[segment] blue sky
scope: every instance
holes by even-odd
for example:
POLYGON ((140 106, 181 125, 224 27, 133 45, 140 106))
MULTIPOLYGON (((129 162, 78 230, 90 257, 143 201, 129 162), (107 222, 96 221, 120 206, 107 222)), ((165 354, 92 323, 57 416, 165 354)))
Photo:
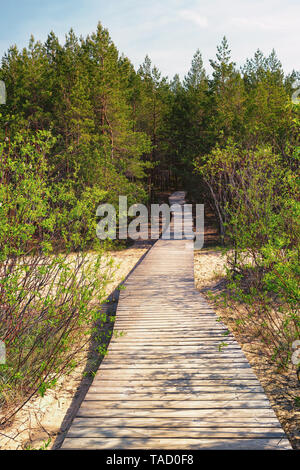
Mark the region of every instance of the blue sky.
POLYGON ((201 51, 207 70, 210 71, 209 59, 214 58, 217 46, 225 34, 228 38, 234 61, 240 65, 259 48, 268 55, 274 47, 287 73, 293 69, 300 70, 299 42, 300 36, 299 20, 300 16, 300 0, 184 0, 20 0, 0 0, 0 56, 2 56, 9 46, 15 43, 20 47, 26 46, 31 33, 37 39, 44 41, 52 29, 63 43, 65 34, 72 26, 77 35, 85 35, 95 30, 99 20, 108 29, 114 42, 120 51, 129 57, 135 66, 139 66, 147 53, 165 76, 171 77, 177 72, 183 77, 189 68, 192 56, 198 47, 201 51))

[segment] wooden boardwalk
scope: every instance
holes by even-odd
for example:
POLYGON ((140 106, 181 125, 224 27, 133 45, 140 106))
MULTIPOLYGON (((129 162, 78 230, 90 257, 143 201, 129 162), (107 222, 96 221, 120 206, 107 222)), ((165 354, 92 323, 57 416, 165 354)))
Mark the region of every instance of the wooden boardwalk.
MULTIPOLYGON (((224 325, 218 321, 213 310, 194 287, 193 256, 193 240, 163 240, 159 239, 126 281, 126 289, 121 292, 117 310, 115 330, 125 333, 111 341, 108 355, 103 361, 62 445, 62 449, 292 449, 271 406, 259 382, 240 347, 224 325)), ((183 201, 184 193, 177 193, 173 196, 183 201)))

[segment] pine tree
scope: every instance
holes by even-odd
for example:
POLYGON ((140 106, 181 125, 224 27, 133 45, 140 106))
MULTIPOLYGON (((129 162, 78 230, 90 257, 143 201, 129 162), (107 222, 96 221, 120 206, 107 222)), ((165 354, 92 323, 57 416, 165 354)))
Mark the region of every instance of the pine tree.
POLYGON ((166 78, 162 76, 157 67, 153 66, 149 57, 146 56, 143 64, 139 67, 138 72, 140 79, 140 94, 137 112, 137 127, 144 132, 150 137, 152 148, 148 155, 149 168, 148 175, 148 191, 151 196, 152 183, 154 174, 153 167, 155 162, 160 162, 160 167, 157 167, 156 172, 163 168, 165 164, 165 154, 163 144, 163 135, 164 119, 168 108, 169 90, 169 85, 166 78))
POLYGON ((216 60, 209 60, 213 70, 213 77, 210 85, 213 95, 212 105, 213 107, 213 118, 211 121, 210 131, 216 141, 223 145, 227 142, 228 138, 240 138, 244 135, 245 101, 246 97, 245 94, 244 83, 240 74, 235 68, 235 64, 231 59, 231 52, 226 37, 223 37, 221 44, 217 47, 216 60))

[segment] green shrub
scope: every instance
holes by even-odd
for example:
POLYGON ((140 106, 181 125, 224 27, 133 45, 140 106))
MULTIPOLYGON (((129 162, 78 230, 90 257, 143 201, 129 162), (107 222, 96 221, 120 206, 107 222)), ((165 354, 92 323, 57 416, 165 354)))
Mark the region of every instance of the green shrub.
MULTIPOLYGON (((227 249, 228 283, 229 292, 222 294, 227 303, 233 300, 232 307, 243 304, 246 312, 236 324, 245 331, 251 332, 267 346, 268 356, 280 366, 287 366, 291 358, 293 341, 300 337, 299 292, 299 245, 300 225, 299 180, 296 173, 284 165, 281 159, 269 148, 260 148, 251 151, 241 150, 231 142, 225 149, 216 148, 207 158, 205 164, 198 169, 206 181, 215 204, 227 249)), ((294 154, 297 159, 298 148, 294 154)))

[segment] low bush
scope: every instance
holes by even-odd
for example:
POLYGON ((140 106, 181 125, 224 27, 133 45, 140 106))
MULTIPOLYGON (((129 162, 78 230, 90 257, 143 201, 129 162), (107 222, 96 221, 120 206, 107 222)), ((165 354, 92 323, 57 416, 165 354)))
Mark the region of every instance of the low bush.
MULTIPOLYGON (((263 350, 270 360, 275 361, 279 368, 286 367, 291 364, 292 346, 294 341, 300 338, 299 291, 300 208, 299 197, 299 180, 296 173, 284 165, 280 157, 275 154, 270 147, 244 151, 231 143, 224 149, 216 148, 199 169, 206 181, 214 202, 226 244, 227 262, 227 290, 221 294, 221 301, 238 310, 240 304, 244 307, 236 320, 237 327, 250 333, 252 337, 258 338, 268 347, 263 350)), ((299 159, 299 149, 295 149, 294 160, 299 159)))

